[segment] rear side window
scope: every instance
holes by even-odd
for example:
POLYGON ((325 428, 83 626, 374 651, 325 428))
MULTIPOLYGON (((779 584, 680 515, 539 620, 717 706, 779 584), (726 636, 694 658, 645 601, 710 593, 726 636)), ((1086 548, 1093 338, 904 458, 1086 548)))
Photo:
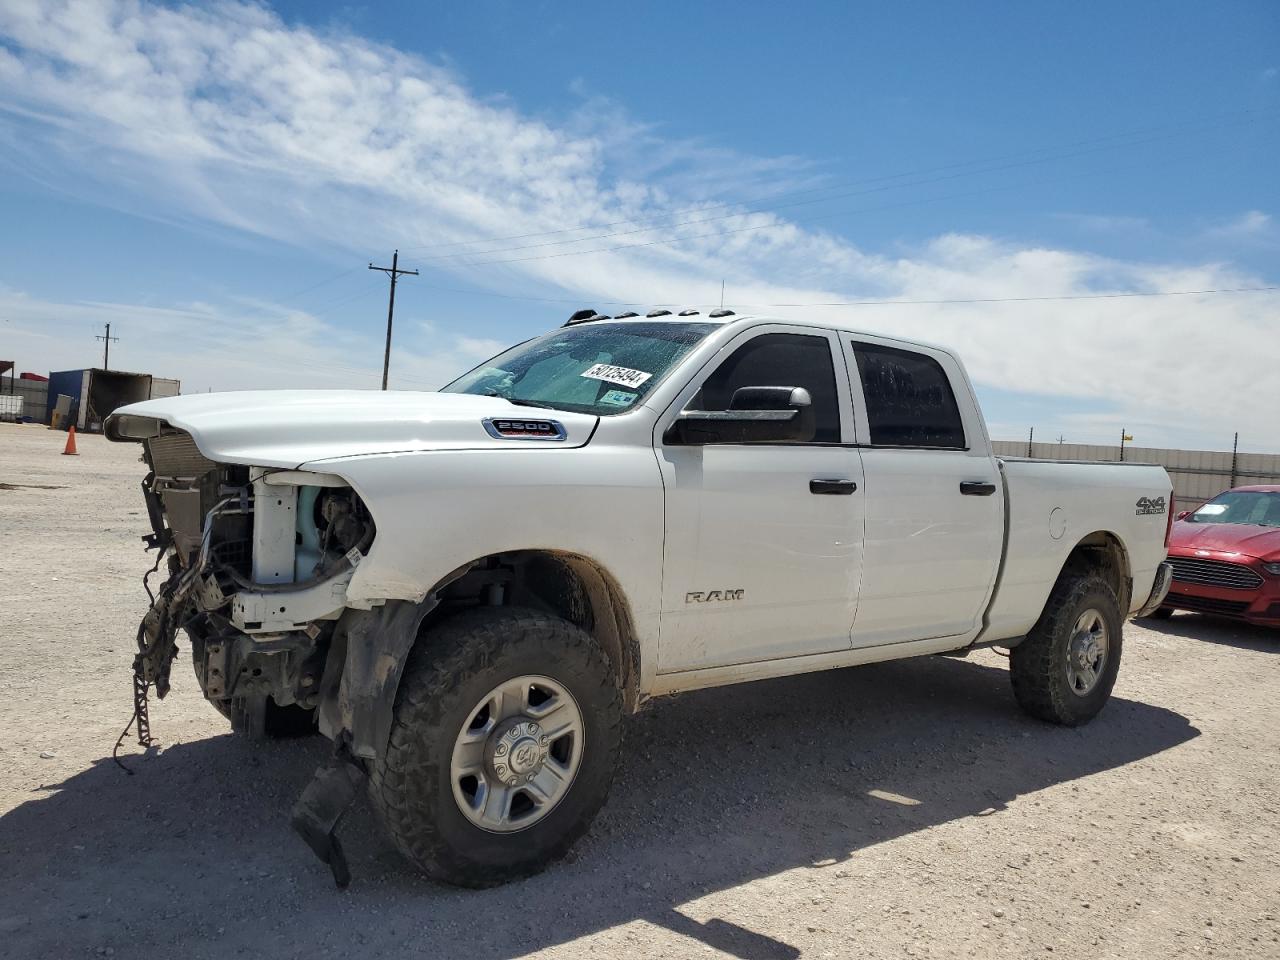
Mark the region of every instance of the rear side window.
POLYGON ((774 333, 757 336, 736 350, 712 373, 690 405, 691 410, 728 410, 734 391, 743 386, 780 386, 805 388, 811 394, 816 420, 815 442, 840 443, 839 404, 830 342, 826 337, 796 334, 774 333))
POLYGON ((903 350, 867 344, 853 344, 868 417, 871 445, 884 446, 947 448, 965 448, 965 439, 960 415, 950 383, 940 364, 928 356, 903 350))

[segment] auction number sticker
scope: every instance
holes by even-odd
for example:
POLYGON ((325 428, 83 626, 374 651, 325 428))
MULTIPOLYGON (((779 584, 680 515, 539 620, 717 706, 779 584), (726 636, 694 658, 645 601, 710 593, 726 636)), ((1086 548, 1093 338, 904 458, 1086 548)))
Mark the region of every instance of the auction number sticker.
POLYGON ((626 387, 637 388, 651 378, 652 373, 613 365, 597 363, 582 373, 582 377, 620 385, 626 387))

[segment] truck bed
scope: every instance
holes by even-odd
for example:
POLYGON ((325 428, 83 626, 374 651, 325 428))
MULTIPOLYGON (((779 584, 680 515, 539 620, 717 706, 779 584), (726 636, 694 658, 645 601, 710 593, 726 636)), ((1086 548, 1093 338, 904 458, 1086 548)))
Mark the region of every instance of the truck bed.
POLYGON ((1069 553, 1083 542, 1109 541, 1119 544, 1133 584, 1127 610, 1137 610, 1149 594, 1160 562, 1165 559, 1165 533, 1172 504, 1172 482, 1160 465, 1113 461, 1069 461, 1013 457, 999 457, 1005 500, 1005 556, 987 613, 982 639, 991 640, 1022 636, 1034 625, 1045 605, 1049 593, 1069 553))

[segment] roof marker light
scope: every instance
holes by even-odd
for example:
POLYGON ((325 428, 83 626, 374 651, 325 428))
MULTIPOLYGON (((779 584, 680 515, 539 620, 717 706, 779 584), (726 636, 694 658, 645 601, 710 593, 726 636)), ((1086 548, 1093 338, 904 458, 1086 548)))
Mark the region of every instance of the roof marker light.
POLYGON ((564 325, 567 326, 589 321, 597 318, 597 314, 594 309, 589 308, 575 311, 564 325))
POLYGON ((672 311, 665 309, 655 309, 647 314, 647 318, 652 318, 666 316, 670 316, 672 311))
POLYGON ((700 311, 692 309, 688 309, 681 311, 678 315, 682 317, 689 316, 698 315, 700 311))
POLYGON ((735 311, 725 308, 720 308, 710 312, 708 316, 711 318, 720 318, 735 315, 735 311))

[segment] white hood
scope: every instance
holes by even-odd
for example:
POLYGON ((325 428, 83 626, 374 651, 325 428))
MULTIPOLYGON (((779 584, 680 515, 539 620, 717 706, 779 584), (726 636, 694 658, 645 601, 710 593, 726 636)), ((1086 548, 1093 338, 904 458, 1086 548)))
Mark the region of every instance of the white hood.
POLYGON ((124 415, 154 418, 189 433, 203 455, 213 461, 275 467, 294 468, 311 461, 362 455, 427 450, 581 446, 587 442, 599 421, 594 415, 518 406, 500 398, 455 393, 339 390, 283 390, 196 394, 155 399, 118 408, 107 421, 106 432, 111 439, 125 439, 115 434, 112 421, 124 415), (485 418, 552 420, 564 426, 565 440, 515 440, 491 437, 482 423, 485 418))

